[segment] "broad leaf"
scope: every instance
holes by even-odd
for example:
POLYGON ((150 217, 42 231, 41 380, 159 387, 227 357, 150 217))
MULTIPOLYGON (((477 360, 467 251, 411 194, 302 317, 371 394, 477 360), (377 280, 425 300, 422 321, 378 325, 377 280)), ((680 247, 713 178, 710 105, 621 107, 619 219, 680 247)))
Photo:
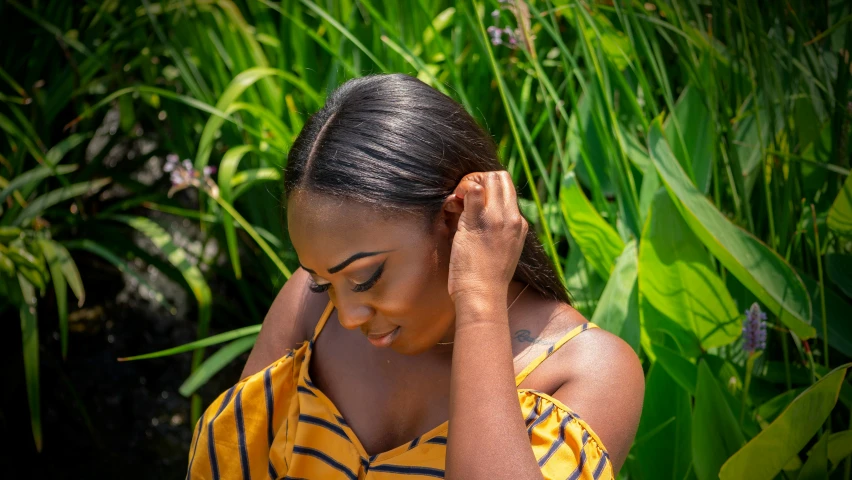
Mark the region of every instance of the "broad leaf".
POLYGON ((678 322, 685 328, 694 332, 704 349, 730 344, 741 335, 740 315, 723 282, 713 270, 708 253, 684 221, 671 199, 663 189, 656 194, 647 218, 639 250, 639 285, 642 293, 655 308, 667 317, 678 322))
POLYGON ((637 258, 635 241, 630 241, 625 247, 623 252, 618 258, 614 268, 592 317, 591 321, 608 331, 617 335, 631 345, 638 354, 640 347, 640 323, 637 276, 637 258))
POLYGON ((655 344, 654 349, 657 363, 662 366, 671 377, 686 391, 695 397, 696 394, 698 370, 695 364, 685 358, 679 353, 664 346, 655 344))
POLYGON ((570 233, 588 262, 603 279, 608 280, 616 259, 624 249, 624 244, 615 229, 605 221, 586 198, 579 185, 573 172, 569 172, 563 179, 560 191, 560 206, 570 233))
POLYGON ((785 409, 778 418, 729 459, 722 467, 720 474, 721 480, 749 478, 772 478, 780 472, 792 457, 798 453, 817 432, 836 404, 840 389, 850 363, 836 368, 806 390, 785 409))
POLYGON ((641 461, 636 462, 636 466, 641 473, 639 478, 648 479, 684 479, 691 468, 691 454, 689 446, 692 433, 691 402, 689 395, 676 383, 660 365, 655 363, 650 368, 646 381, 644 404, 634 444, 630 451, 641 461), (654 461, 644 461, 640 459, 654 459, 654 461))
POLYGON ((829 228, 840 235, 848 238, 852 238, 852 174, 846 178, 842 188, 829 210, 827 220, 829 228))
POLYGON ((828 448, 829 436, 826 432, 820 439, 811 449, 808 453, 808 458, 799 473, 797 480, 826 480, 828 472, 828 448))
MULTIPOLYGON (((705 362, 701 361, 698 366, 698 377, 693 415, 692 446, 693 461, 696 474, 700 480, 718 479, 720 468, 730 456, 739 450, 746 441, 737 421, 726 400, 714 375, 705 362)), ((740 478, 759 478, 745 476, 740 478)))
POLYGON ((683 218, 696 235, 719 261, 751 291, 796 334, 801 338, 806 339, 814 337, 816 333, 811 323, 812 315, 811 302, 802 281, 788 263, 754 236, 731 223, 691 182, 677 162, 664 138, 659 119, 652 124, 649 139, 651 157, 663 181, 682 214, 683 218))

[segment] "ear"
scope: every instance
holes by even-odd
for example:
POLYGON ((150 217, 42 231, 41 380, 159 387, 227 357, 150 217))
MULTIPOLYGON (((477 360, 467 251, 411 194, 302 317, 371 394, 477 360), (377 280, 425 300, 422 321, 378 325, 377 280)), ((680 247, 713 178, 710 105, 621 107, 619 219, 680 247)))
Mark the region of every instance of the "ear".
POLYGON ((451 242, 457 229, 459 220, 464 207, 463 199, 459 198, 454 194, 447 196, 442 204, 441 210, 438 215, 437 226, 439 233, 445 234, 451 242))

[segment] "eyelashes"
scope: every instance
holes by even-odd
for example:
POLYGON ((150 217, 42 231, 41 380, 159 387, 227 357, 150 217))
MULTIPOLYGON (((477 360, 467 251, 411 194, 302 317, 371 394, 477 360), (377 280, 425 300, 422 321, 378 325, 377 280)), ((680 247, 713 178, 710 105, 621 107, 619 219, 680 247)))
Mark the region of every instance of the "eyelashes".
MULTIPOLYGON (((360 284, 356 284, 352 289, 353 292, 365 292, 375 285, 381 277, 385 266, 385 262, 383 262, 374 274, 367 282, 360 284)), ((318 285, 312 281, 309 287, 312 292, 317 293, 321 293, 326 291, 330 288, 331 284, 318 285)))

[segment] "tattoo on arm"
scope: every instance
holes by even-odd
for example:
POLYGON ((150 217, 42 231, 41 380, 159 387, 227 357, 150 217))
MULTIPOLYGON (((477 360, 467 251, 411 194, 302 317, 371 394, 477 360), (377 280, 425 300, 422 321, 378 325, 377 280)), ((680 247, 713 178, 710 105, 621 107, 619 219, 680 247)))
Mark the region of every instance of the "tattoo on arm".
POLYGON ((540 339, 534 338, 530 336, 530 330, 518 330, 513 336, 514 339, 520 342, 526 342, 536 344, 541 344, 546 343, 545 341, 540 339))

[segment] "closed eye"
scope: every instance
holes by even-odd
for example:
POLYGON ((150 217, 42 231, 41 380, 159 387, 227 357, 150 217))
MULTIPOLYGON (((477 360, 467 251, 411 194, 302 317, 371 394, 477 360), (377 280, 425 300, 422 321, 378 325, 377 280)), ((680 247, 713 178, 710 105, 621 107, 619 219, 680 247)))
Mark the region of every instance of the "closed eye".
POLYGON ((385 263, 384 261, 370 279, 366 282, 361 284, 357 284, 351 291, 358 292, 363 292, 368 290, 374 286, 377 282, 381 276, 384 269, 385 263))

